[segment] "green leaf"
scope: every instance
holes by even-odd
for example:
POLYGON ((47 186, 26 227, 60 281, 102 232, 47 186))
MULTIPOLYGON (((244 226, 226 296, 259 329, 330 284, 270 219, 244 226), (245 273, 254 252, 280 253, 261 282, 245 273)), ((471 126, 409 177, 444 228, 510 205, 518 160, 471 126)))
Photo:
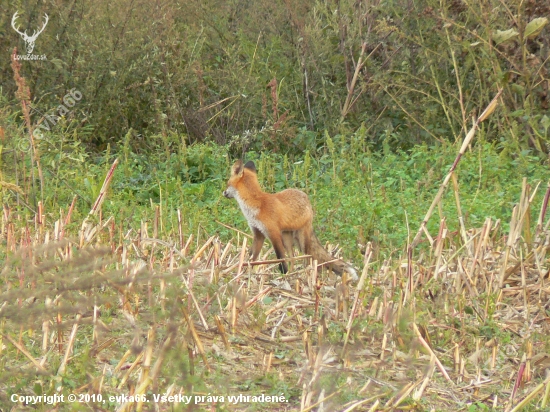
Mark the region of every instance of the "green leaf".
POLYGON ((540 18, 536 18, 529 22, 525 28, 524 34, 524 38, 531 38, 537 36, 548 22, 548 18, 544 17, 538 17, 540 18))
POLYGON ((497 30, 493 35, 493 39, 496 45, 498 45, 502 43, 510 40, 519 35, 519 33, 514 28, 504 31, 497 30))
POLYGON ((55 58, 53 58, 49 61, 55 66, 56 70, 62 70, 65 64, 62 60, 55 58))

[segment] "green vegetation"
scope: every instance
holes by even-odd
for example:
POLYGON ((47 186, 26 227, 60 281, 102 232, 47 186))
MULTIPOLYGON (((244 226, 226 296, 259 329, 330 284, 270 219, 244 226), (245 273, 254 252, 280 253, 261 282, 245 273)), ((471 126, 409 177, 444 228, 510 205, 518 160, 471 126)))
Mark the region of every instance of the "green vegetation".
MULTIPOLYGON (((302 160, 291 161, 284 155, 249 152, 246 157, 256 162, 264 190, 274 192, 289 187, 301 188, 310 195, 316 213, 315 226, 324 241, 339 243, 345 251, 357 251, 349 258, 360 259, 356 244, 371 241, 379 247, 383 258, 396 249, 403 251, 409 230, 416 229, 456 155, 456 146, 450 145, 418 146, 411 150, 384 153, 356 150, 353 143, 361 137, 354 135, 348 138, 338 135, 331 139, 338 150, 319 149, 314 156, 308 152, 302 160)), ((166 158, 162 152, 145 154, 130 152, 89 155, 77 141, 63 140, 63 136, 58 136, 52 149, 42 153, 45 182, 44 210, 50 215, 60 207, 68 208, 75 195, 77 199, 73 215, 76 221, 82 221, 100 192, 104 177, 114 159, 119 157, 120 165, 113 178, 111 190, 103 207, 103 214, 114 217, 123 225, 134 228, 143 220, 151 220, 156 207, 160 208, 162 217, 159 236, 174 236, 178 230, 177 210, 181 209, 184 233, 197 233, 204 239, 217 232, 226 240, 234 233, 215 221, 222 222, 245 232, 249 229, 237 205, 222 197, 230 164, 226 148, 210 144, 196 144, 166 158)), ((467 227, 481 227, 486 217, 501 219, 506 227, 521 192, 521 178, 526 177, 532 186, 548 181, 550 173, 546 164, 526 151, 513 158, 503 155, 492 144, 479 142, 464 158, 457 173, 462 207, 467 227)), ((447 217, 449 229, 455 233, 458 229, 456 205, 453 195, 447 195, 442 203, 440 218, 447 217)), ((32 219, 36 206, 23 207, 19 204, 27 219, 32 219)), ((6 155, 3 166, 8 173, 15 173, 6 155)), ((434 219, 428 223, 430 231, 436 231, 440 221, 434 219)), ((32 194, 34 183, 29 180, 23 191, 32 194)), ((14 191, 4 191, 7 203, 14 199, 14 191)), ((540 189, 535 201, 540 203, 543 193, 540 189)))
MULTIPOLYGON (((4 34, 0 41, 3 51, 17 46, 20 54, 24 54, 24 42, 9 26, 14 10, 19 10, 19 24, 30 32, 40 26, 45 12, 51 16, 48 26, 38 39, 34 53, 47 55, 47 61, 22 61, 24 73, 30 87, 35 125, 43 121, 43 116, 58 107, 64 96, 73 88, 84 95, 61 126, 67 133, 76 132, 81 142, 105 150, 108 145, 122 145, 122 136, 134 129, 130 144, 135 151, 147 152, 159 145, 167 154, 175 152, 180 145, 208 141, 229 146, 234 155, 250 150, 297 154, 324 145, 324 133, 348 135, 366 126, 365 143, 377 151, 384 146, 407 149, 416 144, 457 141, 471 124, 471 118, 492 99, 498 89, 503 87, 502 104, 484 128, 485 138, 511 153, 531 148, 538 154, 547 153, 549 120, 548 73, 548 5, 532 0, 517 3, 506 0, 479 2, 420 0, 412 2, 389 0, 286 2, 193 0, 182 4, 172 1, 152 4, 146 0, 87 1, 53 5, 18 0, 0 5, 4 34)), ((3 81, 0 97, 14 111, 19 105, 15 83, 3 81)), ((7 57, 0 62, 0 72, 5 81, 13 76, 7 57)))

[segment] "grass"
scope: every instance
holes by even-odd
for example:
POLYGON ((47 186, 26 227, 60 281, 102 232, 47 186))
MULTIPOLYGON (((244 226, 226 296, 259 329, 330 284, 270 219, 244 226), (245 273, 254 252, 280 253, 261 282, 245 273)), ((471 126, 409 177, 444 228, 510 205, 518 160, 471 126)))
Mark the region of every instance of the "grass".
POLYGON ((363 270, 358 284, 315 270, 307 257, 296 257, 291 273, 280 275, 270 249, 264 249, 260 261, 252 264, 246 259, 250 236, 236 204, 221 197, 231 162, 225 148, 212 145, 194 145, 167 156, 165 149, 133 153, 128 144, 92 159, 74 136, 60 135, 34 142, 41 151, 38 182, 30 156, 14 149, 14 163, 3 163, 0 296, 0 405, 10 409, 21 401, 47 411, 55 400, 61 409, 100 410, 343 410, 515 410, 547 407, 550 383, 544 376, 548 362, 546 262, 548 227, 546 212, 550 197, 549 174, 543 162, 524 151, 510 158, 502 149, 480 141, 474 146, 463 145, 459 164, 455 145, 422 146, 408 152, 371 153, 362 136, 327 135, 324 147, 299 159, 276 154, 248 153, 256 163, 263 187, 270 192, 296 186, 309 193, 316 212, 315 229, 328 248, 363 270))
MULTIPOLYGON (((544 379, 548 349, 546 317, 546 225, 537 226, 537 218, 544 205, 545 182, 549 177, 546 168, 526 152, 513 159, 501 157, 490 144, 475 145, 459 165, 456 190, 451 186, 427 227, 428 234, 408 262, 407 248, 450 165, 456 152, 456 147, 419 147, 410 153, 358 154, 335 136, 337 151, 292 160, 275 155, 253 155, 267 191, 299 186, 308 192, 317 212, 315 227, 322 240, 340 244, 343 256, 365 271, 361 285, 344 284, 339 277, 314 271, 306 260, 298 260, 293 271, 283 278, 274 264, 247 266, 245 256, 248 230, 237 206, 220 196, 230 164, 224 150, 211 146, 195 146, 163 162, 134 153, 121 157, 101 207, 89 213, 115 156, 107 154, 93 161, 66 151, 61 164, 48 175, 48 154, 41 155, 48 184, 40 218, 16 200, 12 190, 5 189, 1 237, 4 262, 0 279, 0 404, 12 408, 11 395, 78 395, 81 404, 60 403, 61 409, 102 410, 149 410, 155 405, 162 410, 311 410, 324 405, 325 410, 510 410, 532 393, 527 410, 547 405, 548 382, 544 379), (154 402, 154 395, 191 396, 192 402, 154 402), (461 234, 455 194, 459 199, 467 230, 461 234), (265 396, 282 397, 266 403, 265 396), (137 403, 144 394, 149 403, 137 403), (75 208, 69 208, 76 193, 75 208)), ((274 259, 266 247, 261 259, 274 259)), ((43 402, 37 410, 50 410, 43 402)))

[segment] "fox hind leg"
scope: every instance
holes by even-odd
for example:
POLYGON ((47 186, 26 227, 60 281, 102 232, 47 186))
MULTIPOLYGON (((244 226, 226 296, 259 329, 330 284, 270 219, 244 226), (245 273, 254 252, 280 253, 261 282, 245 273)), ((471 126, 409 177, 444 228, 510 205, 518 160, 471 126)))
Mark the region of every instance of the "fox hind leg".
MULTIPOLYGON (((294 241, 295 231, 284 231, 282 234, 284 248, 285 248, 287 256, 291 258, 295 257, 294 256, 294 241)), ((294 266, 294 262, 292 259, 290 262, 290 270, 292 271, 294 266)))

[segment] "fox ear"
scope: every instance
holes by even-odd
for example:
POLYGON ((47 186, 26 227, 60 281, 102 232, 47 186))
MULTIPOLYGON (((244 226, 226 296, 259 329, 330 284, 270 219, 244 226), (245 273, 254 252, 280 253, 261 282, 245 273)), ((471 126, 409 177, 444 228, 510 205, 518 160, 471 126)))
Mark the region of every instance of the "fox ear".
POLYGON ((253 161, 249 161, 243 166, 246 168, 254 172, 255 173, 257 173, 257 170, 253 161))
POLYGON ((237 160, 233 165, 231 169, 232 176, 233 175, 242 175, 243 171, 243 164, 241 160, 237 160))

